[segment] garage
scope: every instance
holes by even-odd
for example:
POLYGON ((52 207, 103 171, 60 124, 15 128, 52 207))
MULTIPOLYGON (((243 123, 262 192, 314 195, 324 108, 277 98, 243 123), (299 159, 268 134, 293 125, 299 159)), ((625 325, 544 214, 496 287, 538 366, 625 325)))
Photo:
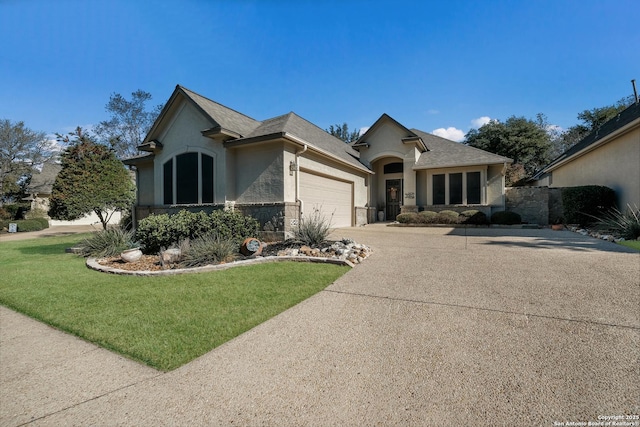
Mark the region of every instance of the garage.
POLYGON ((308 215, 312 213, 314 209, 320 209, 322 213, 329 217, 332 213, 331 224, 332 227, 348 227, 352 226, 353 204, 353 183, 334 179, 324 176, 314 174, 307 171, 300 171, 300 199, 303 203, 304 214, 308 215))

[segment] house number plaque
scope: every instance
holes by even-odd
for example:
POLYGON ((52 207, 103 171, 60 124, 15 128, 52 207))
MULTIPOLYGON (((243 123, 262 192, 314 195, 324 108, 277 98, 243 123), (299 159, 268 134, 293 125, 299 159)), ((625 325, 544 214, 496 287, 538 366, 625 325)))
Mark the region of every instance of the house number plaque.
POLYGON ((405 199, 415 199, 415 193, 413 192, 409 192, 405 193, 405 199))

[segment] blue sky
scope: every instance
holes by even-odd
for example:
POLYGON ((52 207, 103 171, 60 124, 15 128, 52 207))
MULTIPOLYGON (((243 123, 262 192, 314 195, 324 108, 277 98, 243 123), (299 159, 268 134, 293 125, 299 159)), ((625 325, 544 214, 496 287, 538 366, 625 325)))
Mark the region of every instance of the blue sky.
POLYGON ((128 97, 138 88, 152 93, 154 105, 166 102, 177 83, 259 120, 293 111, 323 128, 346 121, 352 129, 367 127, 385 112, 404 125, 458 139, 483 117, 504 120, 512 115, 534 118, 537 113, 545 113, 551 123, 565 128, 577 123, 576 115, 582 110, 608 105, 632 93, 631 78, 640 79, 640 8, 637 0, 421 1, 301 1, 286 0, 240 1, 0 0, 0 119, 21 120, 32 129, 51 133, 68 131, 79 125, 86 127, 109 118, 104 106, 114 91, 128 97))

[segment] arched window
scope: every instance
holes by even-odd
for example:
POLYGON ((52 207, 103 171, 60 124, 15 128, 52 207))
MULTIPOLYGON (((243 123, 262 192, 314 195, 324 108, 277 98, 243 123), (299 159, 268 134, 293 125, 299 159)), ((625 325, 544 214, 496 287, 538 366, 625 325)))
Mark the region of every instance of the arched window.
POLYGON ((163 168, 163 184, 164 204, 172 205, 179 204, 205 204, 214 202, 214 160, 212 156, 197 152, 191 152, 178 155, 164 163, 163 168))

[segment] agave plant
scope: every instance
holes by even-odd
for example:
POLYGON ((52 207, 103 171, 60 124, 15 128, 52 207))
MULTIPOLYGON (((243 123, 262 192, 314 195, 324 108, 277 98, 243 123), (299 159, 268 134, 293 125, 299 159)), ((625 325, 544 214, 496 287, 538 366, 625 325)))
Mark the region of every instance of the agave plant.
POLYGON ((632 206, 627 204, 627 209, 624 213, 614 207, 600 218, 598 220, 596 227, 601 230, 605 230, 613 234, 615 234, 628 240, 634 240, 640 237, 640 211, 637 205, 632 206))

